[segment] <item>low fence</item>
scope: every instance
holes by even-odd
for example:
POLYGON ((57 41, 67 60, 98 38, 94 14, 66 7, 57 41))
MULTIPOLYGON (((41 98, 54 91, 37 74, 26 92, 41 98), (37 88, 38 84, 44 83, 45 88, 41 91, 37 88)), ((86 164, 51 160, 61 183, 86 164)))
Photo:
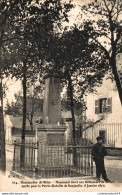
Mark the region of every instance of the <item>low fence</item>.
POLYGON ((107 151, 107 156, 115 156, 122 157, 122 148, 108 147, 106 147, 107 151))
POLYGON ((51 145, 47 144, 48 145, 43 145, 42 143, 34 144, 27 144, 23 145, 15 143, 14 147, 14 151, 13 170, 15 170, 21 172, 28 176, 33 177, 40 178, 44 178, 65 177, 69 177, 88 176, 93 175, 93 162, 91 156, 91 150, 92 146, 88 145, 76 145, 78 146, 62 144, 51 145), (21 154, 22 150, 24 155, 23 162, 21 162, 21 154))

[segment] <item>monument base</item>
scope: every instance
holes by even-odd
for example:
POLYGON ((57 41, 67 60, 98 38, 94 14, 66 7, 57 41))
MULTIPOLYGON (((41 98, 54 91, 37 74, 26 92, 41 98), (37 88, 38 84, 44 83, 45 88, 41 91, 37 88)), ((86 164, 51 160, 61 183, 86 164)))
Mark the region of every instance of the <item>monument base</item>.
POLYGON ((43 169, 56 168, 54 169, 65 167, 65 143, 66 139, 65 138, 65 134, 66 126, 63 124, 58 125, 54 124, 39 124, 37 130, 38 128, 38 161, 37 165, 38 169, 40 169, 45 168, 43 169))
POLYGON ((37 128, 38 132, 37 134, 38 144, 39 142, 47 145, 48 144, 55 145, 56 142, 56 144, 58 143, 60 144, 65 142, 66 140, 65 135, 66 127, 67 129, 66 125, 62 124, 59 125, 55 124, 39 124, 37 128))

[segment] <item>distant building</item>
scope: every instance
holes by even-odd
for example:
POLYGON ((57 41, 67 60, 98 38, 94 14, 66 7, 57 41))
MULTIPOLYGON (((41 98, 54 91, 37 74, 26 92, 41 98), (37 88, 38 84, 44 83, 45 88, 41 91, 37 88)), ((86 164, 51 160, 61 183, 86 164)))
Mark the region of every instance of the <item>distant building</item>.
MULTIPOLYGON (((6 142, 9 143, 14 143, 15 141, 20 143, 21 142, 22 128, 22 116, 16 116, 10 115, 6 115, 4 119, 5 123, 5 128, 6 142)), ((25 141, 28 142, 36 142, 36 122, 35 122, 38 118, 37 116, 33 118, 34 128, 34 130, 32 131, 29 125, 29 124, 28 120, 26 124, 25 141)))
MULTIPOLYGON (((62 110, 61 114, 65 121, 65 123, 67 127, 65 134, 66 138, 66 141, 69 142, 72 140, 73 131, 72 124, 72 120, 71 111, 65 111, 67 112, 63 111, 62 110)), ((76 115, 75 113, 75 131, 76 137, 79 137, 80 139, 81 135, 81 115, 76 115)))
MULTIPOLYGON (((22 128, 22 116, 20 116, 6 115, 4 119, 5 120, 5 124, 6 140, 7 143, 14 143, 15 141, 17 142, 21 142, 22 128)), ((33 132, 31 129, 30 124, 28 120, 26 120, 26 124, 25 141, 28 142, 36 142, 37 140, 37 136, 36 138, 37 133, 36 130, 37 130, 36 126, 39 122, 40 124, 40 120, 42 117, 42 112, 39 116, 37 115, 33 117, 33 132)), ((72 121, 71 112, 69 111, 62 111, 61 114, 65 121, 67 128, 66 133, 65 131, 66 139, 67 140, 71 140, 72 138, 72 121)), ((76 124, 76 134, 78 131, 79 121, 79 117, 76 115, 75 114, 76 124)))
MULTIPOLYGON (((43 109, 43 99, 40 99, 31 97, 27 97, 27 103, 26 107, 27 113, 26 124, 25 141, 30 142, 28 141, 33 142, 31 141, 35 142, 36 140, 36 123, 38 123, 42 115, 43 109)), ((6 138, 6 142, 13 143, 14 141, 21 142, 22 126, 22 103, 23 99, 22 96, 17 96, 15 104, 15 106, 19 112, 15 113, 14 112, 9 115, 5 115, 5 122, 6 138)))
MULTIPOLYGON (((85 126, 83 129, 83 137, 90 139, 94 142, 96 142, 96 137, 100 135, 101 136, 103 137, 103 141, 106 146, 122 147, 122 108, 121 103, 119 97, 118 91, 114 80, 113 82, 109 79, 106 80, 106 76, 103 81, 103 82, 102 86, 98 88, 96 93, 94 94, 87 94, 86 99, 87 108, 86 113, 86 117, 89 122, 90 120, 90 124, 85 126)), ((122 88, 122 53, 119 53, 116 57, 116 63, 121 86, 122 88)))

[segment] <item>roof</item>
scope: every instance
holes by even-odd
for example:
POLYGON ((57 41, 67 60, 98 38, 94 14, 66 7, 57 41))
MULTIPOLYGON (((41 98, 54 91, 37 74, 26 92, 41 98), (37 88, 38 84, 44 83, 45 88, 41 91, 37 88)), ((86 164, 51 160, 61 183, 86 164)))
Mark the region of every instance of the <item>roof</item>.
MULTIPOLYGON (((12 124, 12 127, 19 128, 21 129, 22 127, 22 116, 20 116, 14 115, 16 116, 12 115, 8 115, 12 124)), ((61 114, 63 118, 68 119, 72 118, 71 113, 71 111, 62 111, 61 114)), ((36 122, 41 116, 42 118, 42 113, 39 117, 39 115, 34 116, 33 119, 33 128, 37 127, 36 126, 36 122)), ((27 118, 26 121, 26 129, 29 130, 30 128, 30 124, 27 118)), ((77 115, 75 115, 76 121, 77 119, 77 115)))
MULTIPOLYGON (((18 128, 22 128, 22 116, 18 116, 8 115, 12 124, 12 127, 18 128)), ((34 116, 33 119, 33 128, 35 128, 36 124, 36 120, 40 117, 38 116, 34 116)), ((27 118, 26 120, 26 129, 30 129, 30 124, 27 118)))
POLYGON ((21 116, 17 116, 9 115, 10 120, 12 124, 12 127, 21 128, 22 128, 22 117, 21 116))

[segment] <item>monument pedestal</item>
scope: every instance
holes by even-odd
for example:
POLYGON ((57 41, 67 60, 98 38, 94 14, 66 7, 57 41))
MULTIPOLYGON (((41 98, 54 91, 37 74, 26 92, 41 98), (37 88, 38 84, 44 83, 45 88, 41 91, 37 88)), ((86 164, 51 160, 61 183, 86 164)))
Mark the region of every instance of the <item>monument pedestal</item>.
POLYGON ((42 124, 38 125, 38 166, 37 164, 38 169, 43 169, 41 168, 50 169, 54 168, 57 169, 61 168, 65 166, 65 134, 66 126, 63 124, 58 125, 54 124, 42 124))
POLYGON ((46 171, 55 171, 56 170, 60 172, 59 170, 63 169, 65 166, 65 149, 66 151, 65 144, 65 131, 67 127, 66 126, 61 116, 61 108, 60 87, 60 79, 58 76, 48 75, 45 80, 45 90, 43 108, 43 117, 40 125, 39 123, 37 128, 38 134, 37 133, 38 146, 38 152, 37 169, 42 172, 43 170, 46 171))

